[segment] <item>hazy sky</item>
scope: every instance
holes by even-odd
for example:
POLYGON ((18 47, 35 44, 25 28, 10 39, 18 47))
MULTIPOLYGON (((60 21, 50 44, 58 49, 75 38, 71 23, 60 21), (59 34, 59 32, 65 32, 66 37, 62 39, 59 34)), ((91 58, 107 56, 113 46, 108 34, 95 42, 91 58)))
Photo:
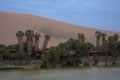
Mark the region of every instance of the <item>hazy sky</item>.
POLYGON ((0 11, 4 11, 15 12, 27 13, 32 14, 49 18, 54 19, 61 21, 70 23, 74 24, 79 25, 90 27, 101 29, 104 29, 116 31, 120 31, 120 0, 0 0, 0 11))

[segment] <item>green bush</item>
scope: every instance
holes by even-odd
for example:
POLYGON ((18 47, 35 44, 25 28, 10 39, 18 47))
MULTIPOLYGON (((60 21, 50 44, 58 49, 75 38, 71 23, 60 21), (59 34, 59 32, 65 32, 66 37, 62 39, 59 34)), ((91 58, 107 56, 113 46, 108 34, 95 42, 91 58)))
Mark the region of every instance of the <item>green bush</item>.
POLYGON ((117 63, 116 62, 112 62, 112 65, 116 65, 117 63))
POLYGON ((82 65, 86 66, 90 66, 91 65, 87 62, 86 62, 82 65))

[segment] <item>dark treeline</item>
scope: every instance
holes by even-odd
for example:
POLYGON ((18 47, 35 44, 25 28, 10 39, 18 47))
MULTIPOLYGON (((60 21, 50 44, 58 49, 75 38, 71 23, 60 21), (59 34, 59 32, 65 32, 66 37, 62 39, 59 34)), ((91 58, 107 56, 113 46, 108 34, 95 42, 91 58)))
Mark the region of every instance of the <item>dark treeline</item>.
POLYGON ((30 30, 28 30, 24 32, 20 31, 19 30, 16 34, 16 36, 18 40, 18 44, 14 44, 6 46, 4 45, 0 45, 0 57, 1 61, 4 60, 20 60, 18 61, 25 60, 40 60, 40 63, 42 67, 55 66, 61 65, 62 66, 78 66, 81 64, 87 66, 90 64, 90 60, 91 60, 95 63, 92 65, 97 65, 100 58, 102 58, 102 56, 104 56, 104 60, 106 66, 107 64, 107 59, 111 56, 113 61, 112 62, 113 64, 117 64, 115 62, 118 56, 119 57, 120 55, 120 45, 119 36, 120 35, 116 34, 110 36, 106 36, 108 35, 99 31, 96 31, 95 33, 96 43, 95 45, 89 42, 85 42, 86 38, 84 33, 78 33, 78 37, 77 39, 73 39, 71 38, 65 42, 63 43, 58 44, 60 45, 49 47, 51 48, 47 48, 48 43, 51 37, 52 36, 48 35, 49 34, 44 35, 44 41, 42 49, 39 49, 39 38, 41 37, 40 33, 34 33, 34 31, 30 30), (90 58, 91 57, 93 58, 90 58))

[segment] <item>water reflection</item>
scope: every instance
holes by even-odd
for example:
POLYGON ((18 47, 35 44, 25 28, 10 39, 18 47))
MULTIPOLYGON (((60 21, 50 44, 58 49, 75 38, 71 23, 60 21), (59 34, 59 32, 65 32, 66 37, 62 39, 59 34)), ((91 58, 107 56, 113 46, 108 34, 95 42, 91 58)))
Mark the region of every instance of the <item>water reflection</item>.
POLYGON ((120 68, 91 68, 87 69, 61 69, 47 70, 31 71, 0 71, 0 80, 120 80, 120 68))

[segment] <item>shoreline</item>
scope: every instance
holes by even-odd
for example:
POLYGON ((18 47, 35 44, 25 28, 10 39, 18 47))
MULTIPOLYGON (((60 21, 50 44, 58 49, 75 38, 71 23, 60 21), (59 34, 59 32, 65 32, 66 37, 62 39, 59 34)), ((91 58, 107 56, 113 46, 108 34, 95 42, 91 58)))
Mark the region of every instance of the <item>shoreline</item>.
POLYGON ((49 70, 62 69, 84 69, 95 68, 93 67, 98 68, 109 68, 120 67, 120 65, 112 65, 108 66, 85 66, 81 67, 77 66, 73 67, 54 67, 40 68, 35 68, 31 66, 5 66, 7 67, 3 66, 5 67, 0 67, 0 71, 4 71, 9 70, 7 71, 12 70, 16 70, 14 71, 21 70, 29 70, 27 71, 36 70, 49 70))

